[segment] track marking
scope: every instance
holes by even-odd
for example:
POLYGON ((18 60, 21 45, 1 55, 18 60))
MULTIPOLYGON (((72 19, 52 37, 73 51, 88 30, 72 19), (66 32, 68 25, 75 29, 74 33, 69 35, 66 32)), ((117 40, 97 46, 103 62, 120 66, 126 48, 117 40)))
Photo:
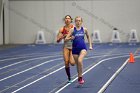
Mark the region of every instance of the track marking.
POLYGON ((103 86, 97 93, 103 93, 110 84, 117 76, 123 69, 127 64, 129 59, 127 59, 123 64, 111 77, 103 86))
POLYGON ((65 67, 66 66, 64 66, 60 68, 44 76, 28 84, 10 93, 15 93, 26 87, 31 85, 38 81, 39 81, 44 78, 56 72, 57 72, 65 67))
POLYGON ((37 65, 30 68, 17 73, 10 76, 6 77, 2 79, 0 79, 0 82, 10 78, 20 74, 28 71, 40 66, 45 64, 56 60, 60 60, 64 58, 58 58, 56 59, 47 61, 37 65))
MULTIPOLYGON (((117 76, 124 68, 128 63, 129 57, 123 64, 111 77, 102 87, 97 93, 103 93, 111 83, 117 76)), ((137 53, 138 49, 134 52, 134 55, 137 53)))
POLYGON ((42 59, 54 57, 58 57, 58 55, 56 56, 52 56, 44 57, 34 58, 21 61, 17 62, 13 64, 8 65, 0 68, 0 70, 3 69, 16 65, 22 63, 29 61, 38 59, 42 59))
MULTIPOLYGON (((91 67, 82 74, 83 75, 87 73, 94 68, 103 62, 108 60, 122 57, 127 57, 129 55, 124 55, 126 56, 121 56, 109 58, 104 59, 100 61, 96 64, 91 67)), ((55 92, 55 93, 59 93, 60 92, 72 83, 69 83, 67 84, 55 92)), ((76 78, 72 80, 72 82, 76 81, 78 78, 77 76, 76 78)))
MULTIPOLYGON (((60 68, 44 76, 28 84, 12 92, 13 93, 15 93, 25 88, 26 87, 31 85, 43 79, 52 74, 57 72, 65 67, 64 65, 63 68, 62 66, 60 70, 60 68)), ((94 58, 96 57, 91 56, 93 57, 84 58, 87 59, 94 58)), ((97 55, 97 57, 98 57, 98 56, 97 55)), ((99 55, 99 57, 100 57, 100 56, 99 55)))
MULTIPOLYGON (((39 57, 48 56, 52 56, 53 55, 54 57, 54 54, 53 54, 51 55, 47 55, 41 54, 43 55, 34 55, 36 56, 32 55, 20 56, 15 56, 11 57, 10 55, 10 58, 6 57, 3 59, 1 57, 0 62, 0 63, 4 61, 12 60, 21 58, 34 57, 39 57)), ((55 54, 56 56, 57 55, 59 54, 55 54)))
POLYGON ((44 71, 30 77, 25 79, 26 80, 24 80, 13 85, 8 87, 9 88, 6 88, 0 91, 0 93, 12 88, 19 85, 20 84, 21 84, 29 80, 34 78, 39 75, 47 72, 57 67, 58 66, 63 65, 65 63, 60 63, 48 69, 44 70, 44 71))

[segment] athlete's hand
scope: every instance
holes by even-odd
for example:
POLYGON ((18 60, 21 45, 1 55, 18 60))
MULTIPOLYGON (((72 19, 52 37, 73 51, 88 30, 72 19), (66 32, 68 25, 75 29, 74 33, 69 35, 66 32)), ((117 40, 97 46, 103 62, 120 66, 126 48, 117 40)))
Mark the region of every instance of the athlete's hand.
POLYGON ((58 43, 65 37, 62 35, 61 34, 57 40, 57 44, 58 43))
POLYGON ((63 38, 59 38, 56 42, 59 43, 62 39, 63 38))
POLYGON ((59 38, 58 40, 57 38, 57 43, 62 42, 60 41, 64 38, 59 38))
POLYGON ((75 37, 73 36, 71 36, 71 40, 74 40, 75 37))

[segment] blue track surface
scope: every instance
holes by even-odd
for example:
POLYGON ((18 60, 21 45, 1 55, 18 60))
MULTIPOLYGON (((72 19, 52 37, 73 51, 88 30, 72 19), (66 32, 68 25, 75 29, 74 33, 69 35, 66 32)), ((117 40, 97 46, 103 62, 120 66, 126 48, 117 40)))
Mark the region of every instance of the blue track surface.
POLYGON ((129 53, 132 52, 135 56, 135 63, 127 63, 126 65, 121 71, 109 84, 105 89, 103 92, 106 93, 140 93, 140 75, 139 71, 140 65, 140 44, 135 45, 121 44, 112 44, 114 45, 106 44, 96 44, 94 45, 94 49, 90 51, 88 49, 88 54, 84 60, 83 72, 85 81, 84 85, 80 86, 79 85, 77 81, 77 73, 76 66, 71 66, 71 72, 73 80, 71 84, 67 82, 67 77, 65 73, 64 67, 64 63, 62 53, 62 45, 56 44, 58 45, 26 45, 15 48, 12 48, 0 51, 0 93, 97 93, 115 73, 126 61, 129 57, 129 53))

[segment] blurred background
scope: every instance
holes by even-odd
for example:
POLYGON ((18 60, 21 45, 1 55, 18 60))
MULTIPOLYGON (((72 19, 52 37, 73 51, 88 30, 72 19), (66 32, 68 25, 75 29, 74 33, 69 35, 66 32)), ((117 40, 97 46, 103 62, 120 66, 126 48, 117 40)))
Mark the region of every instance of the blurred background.
POLYGON ((42 31, 44 36, 43 40, 45 39, 45 44, 55 43, 55 41, 56 35, 60 27, 64 26, 64 22, 63 19, 65 15, 70 15, 74 18, 73 19, 77 16, 81 16, 83 18, 84 22, 83 21, 83 26, 87 27, 90 33, 93 43, 97 38, 98 43, 104 43, 113 42, 112 38, 113 39, 117 39, 119 43, 126 43, 130 41, 130 39, 135 39, 139 44, 140 32, 140 11, 139 13, 140 5, 139 7, 140 0, 0 0, 0 45, 13 44, 33 44, 36 42, 38 33, 40 31, 42 31))

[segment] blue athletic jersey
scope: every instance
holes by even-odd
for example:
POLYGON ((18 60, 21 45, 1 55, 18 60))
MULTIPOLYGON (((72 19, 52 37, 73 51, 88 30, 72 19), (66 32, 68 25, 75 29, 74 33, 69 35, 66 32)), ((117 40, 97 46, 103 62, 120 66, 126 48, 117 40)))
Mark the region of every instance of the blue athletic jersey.
POLYGON ((77 28, 75 27, 74 26, 74 30, 72 35, 75 37, 73 41, 72 47, 76 49, 81 49, 79 50, 84 49, 86 49, 87 50, 84 37, 85 35, 83 27, 82 26, 80 30, 75 29, 77 28))

